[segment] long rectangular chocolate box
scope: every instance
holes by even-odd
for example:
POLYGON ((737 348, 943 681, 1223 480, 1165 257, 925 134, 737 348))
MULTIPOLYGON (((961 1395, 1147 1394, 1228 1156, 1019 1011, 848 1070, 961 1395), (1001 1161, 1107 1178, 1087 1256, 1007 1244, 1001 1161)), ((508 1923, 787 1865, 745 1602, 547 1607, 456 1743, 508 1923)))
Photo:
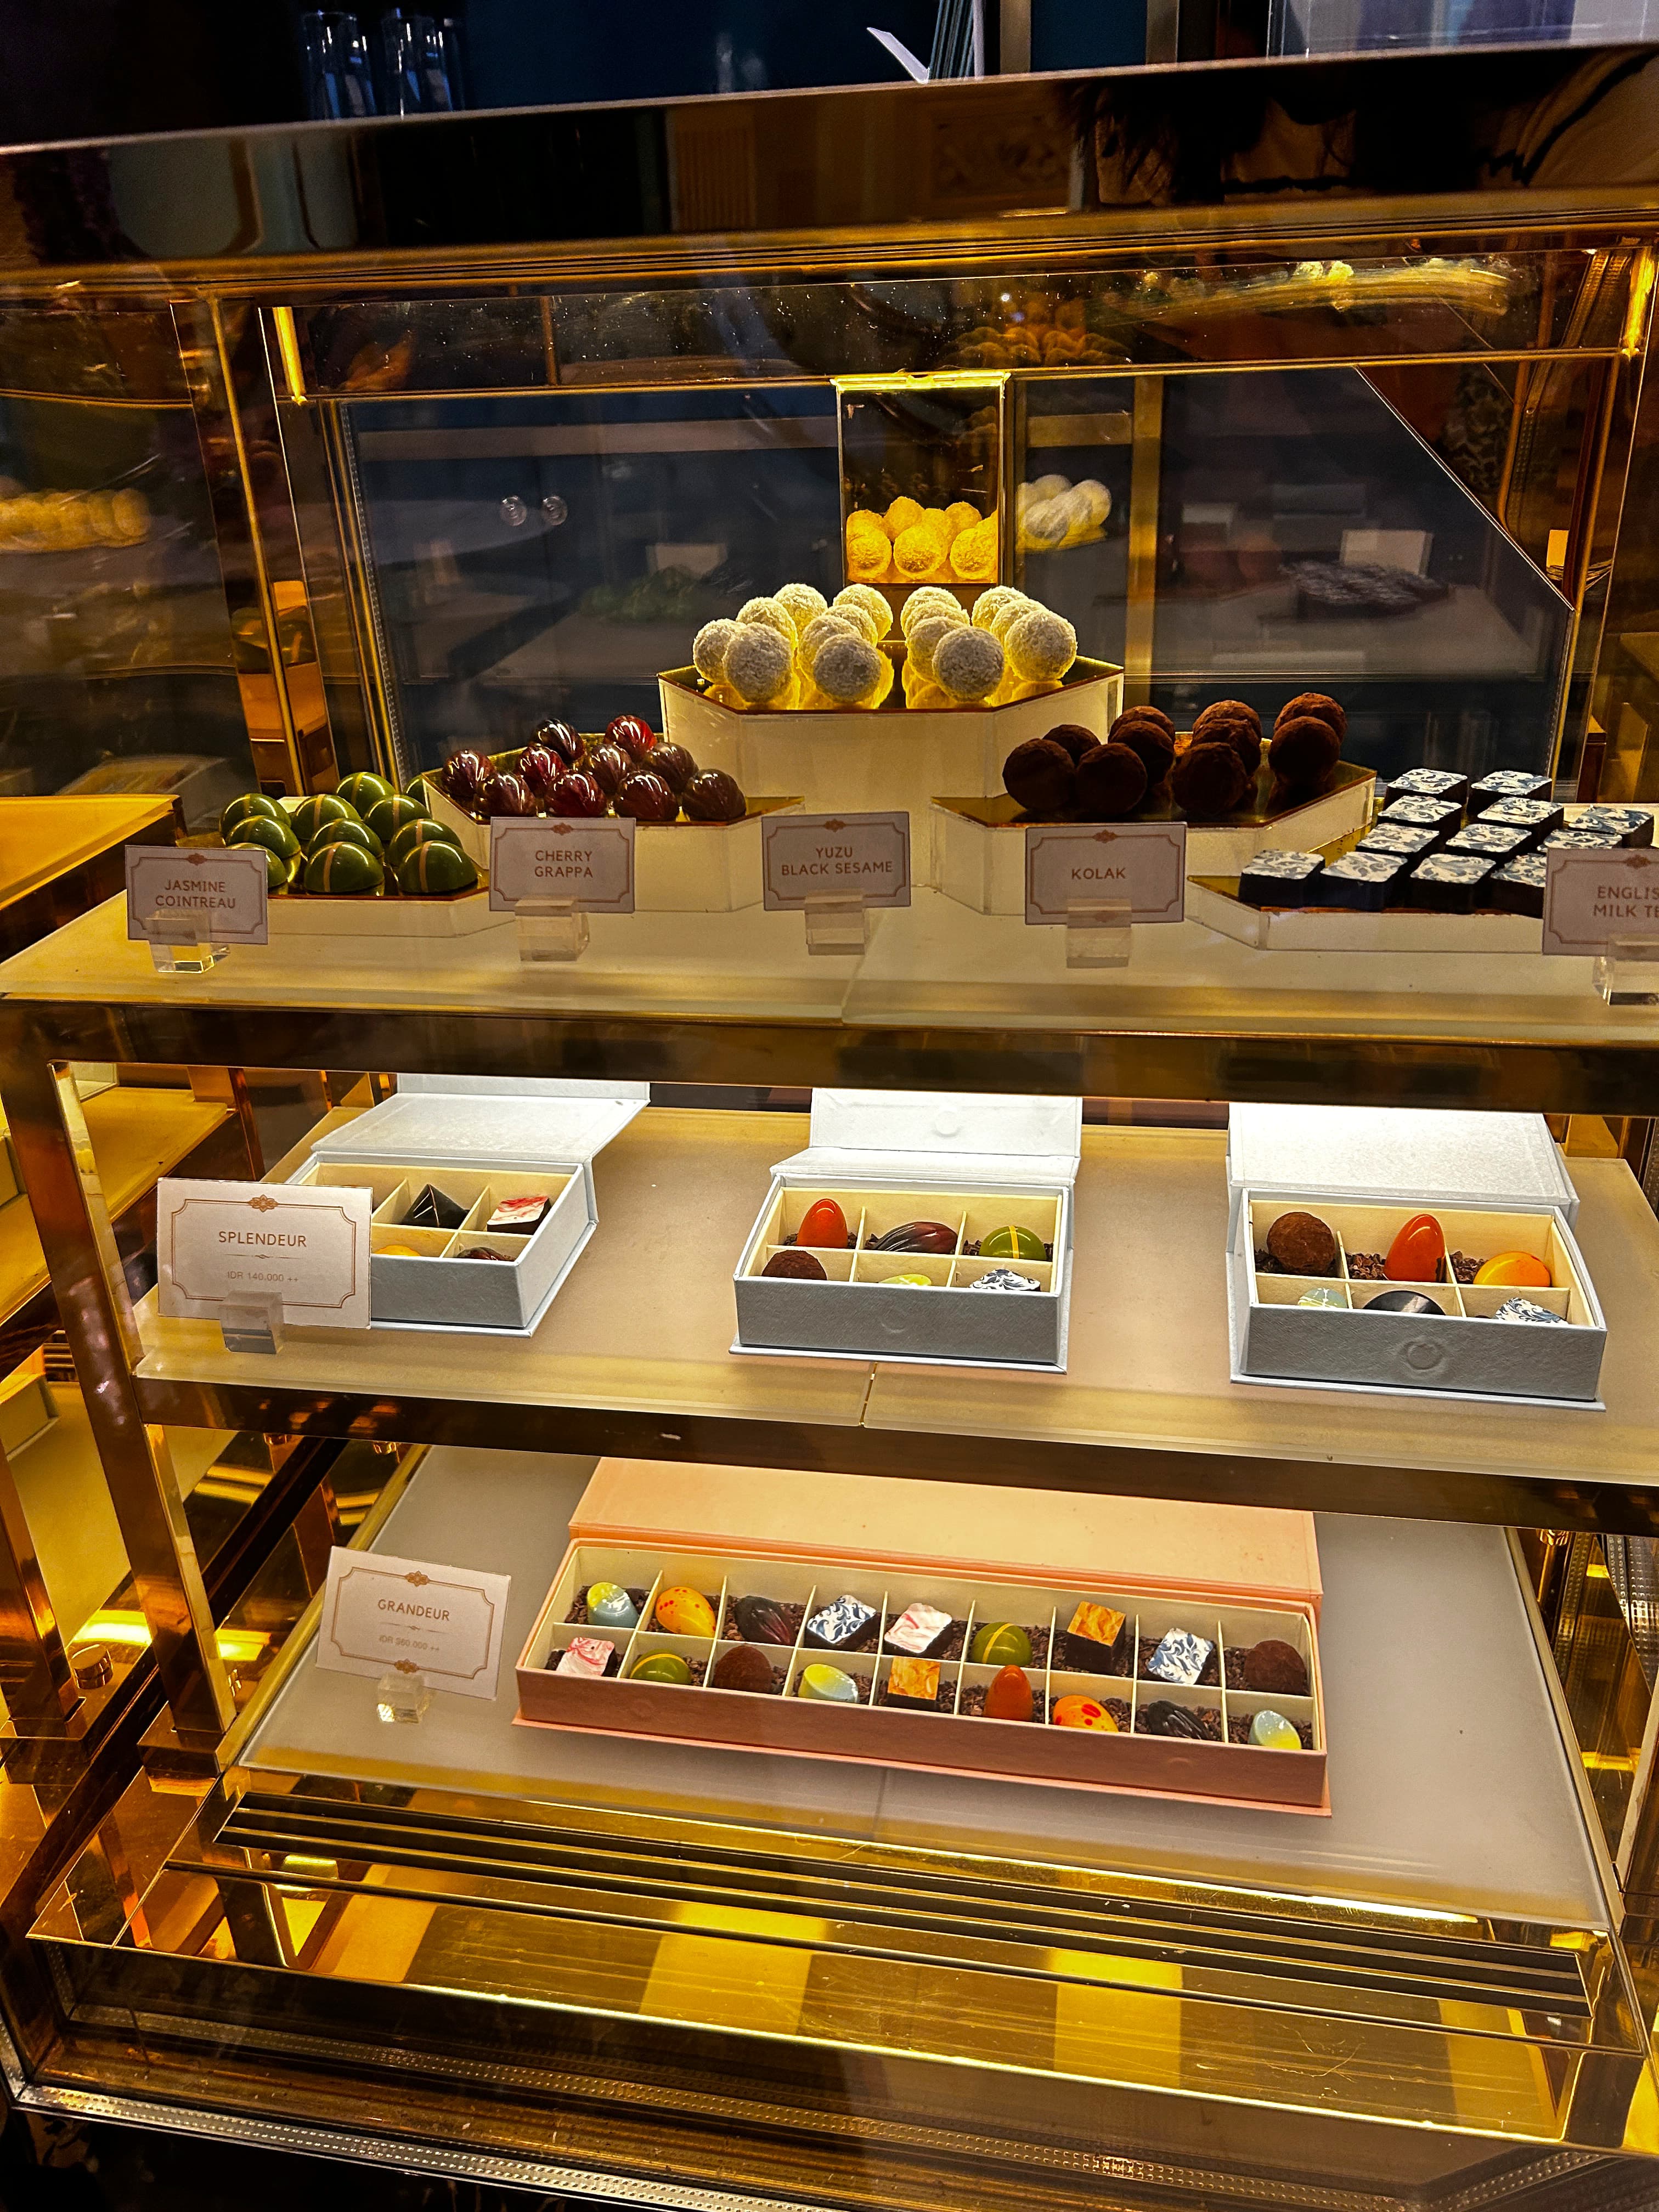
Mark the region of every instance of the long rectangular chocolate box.
POLYGON ((1265 1516, 1287 1540, 1261 1547, 1254 1514, 1228 1511, 1196 1530, 1207 1509, 1145 1504, 1127 1547, 1096 1501, 1084 1501, 1080 1526, 1069 1500, 1008 1492, 1012 1554, 1000 1575, 983 1563, 910 1548, 921 1523, 902 1496, 892 1512, 849 1478, 801 1477, 808 1492, 791 1504, 792 1478, 769 1470, 729 1470, 713 1521, 740 1521, 744 1494, 763 1533, 755 1544, 680 1527, 685 1493, 647 1462, 602 1462, 592 1489, 616 1528, 579 1505, 568 1552, 518 1662, 519 1720, 527 1724, 966 1773, 992 1778, 1233 1802, 1273 1810, 1327 1812, 1325 1723, 1318 1655, 1316 1554, 1307 1516, 1265 1516), (1030 1718, 986 1716, 987 1695, 1006 1665, 1017 1665, 1031 1699, 1030 1718), (937 1639, 918 1668, 894 1629, 921 1611, 937 1639), (590 1617, 588 1591, 614 1585, 629 1625, 607 1628, 590 1617), (827 1666, 851 1691, 843 1702, 800 1694, 806 1668, 827 1666), (807 1624, 831 1611, 854 1629, 850 1644, 825 1650, 807 1624), (1250 1742, 1251 1723, 1260 1712, 1278 1716, 1282 1749, 1250 1742), (1115 1629, 1109 1644, 1070 1632, 1079 1618, 1089 1630, 1115 1629), (1209 1570, 1199 1587, 1182 1586, 1189 1560, 1209 1570))

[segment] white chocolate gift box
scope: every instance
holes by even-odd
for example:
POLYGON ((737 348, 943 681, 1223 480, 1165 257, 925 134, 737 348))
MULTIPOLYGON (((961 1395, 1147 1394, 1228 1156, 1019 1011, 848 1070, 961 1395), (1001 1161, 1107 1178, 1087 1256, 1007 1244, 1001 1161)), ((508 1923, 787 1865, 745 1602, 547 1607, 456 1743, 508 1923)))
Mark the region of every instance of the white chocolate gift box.
POLYGON ((533 1332, 598 1225, 592 1159, 648 1101, 648 1085, 559 1079, 403 1075, 395 1096, 321 1138, 292 1181, 368 1188, 372 1195, 370 1294, 374 1325, 527 1335, 533 1332), (489 1231, 495 1210, 510 1200, 546 1197, 548 1209, 529 1235, 489 1231), (413 1227, 408 1210, 428 1184, 464 1212, 459 1229, 413 1227), (500 1255, 489 1260, 460 1258, 461 1251, 480 1248, 500 1255), (386 1251, 391 1243, 412 1248, 414 1257, 386 1251))
POLYGON ((818 1090, 812 1096, 810 1147, 775 1165, 770 1187, 738 1262, 733 1280, 738 1331, 732 1350, 1062 1370, 1066 1364, 1073 1237, 1073 1194, 1080 1154, 1081 1099, 1074 1097, 818 1090), (853 1243, 848 1249, 813 1249, 826 1280, 765 1276, 767 1263, 790 1245, 808 1209, 820 1197, 840 1205, 853 1243), (952 1232, 952 1250, 938 1255, 874 1249, 882 1236, 911 1220, 939 1221, 952 1232), (1026 1229, 1047 1248, 1047 1258, 979 1257, 969 1249, 997 1228, 1026 1229), (975 1282, 1005 1267, 1034 1285, 1030 1290, 975 1290, 975 1282), (893 1276, 925 1275, 927 1286, 894 1285, 893 1276))
POLYGON ((1569 1407, 1595 1407, 1607 1328, 1592 1281, 1565 1217, 1559 1208, 1510 1209, 1424 1204, 1419 1197, 1362 1203, 1320 1189, 1261 1193, 1243 1189, 1228 1263, 1233 1380, 1549 1402, 1569 1407), (1354 1270, 1353 1255, 1383 1255, 1408 1220, 1431 1212, 1441 1227, 1447 1249, 1485 1260, 1506 1252, 1528 1252, 1550 1270, 1552 1286, 1529 1288, 1378 1279, 1354 1270), (1332 1230, 1339 1246, 1335 1275, 1316 1278, 1267 1272, 1255 1261, 1279 1216, 1295 1210, 1315 1215, 1332 1230), (1397 1291, 1421 1291, 1442 1310, 1438 1313, 1368 1310, 1381 1295, 1397 1291), (1498 1319, 1498 1308, 1518 1296, 1553 1319, 1498 1319), (1300 1299, 1315 1292, 1334 1302, 1304 1307, 1300 1299))

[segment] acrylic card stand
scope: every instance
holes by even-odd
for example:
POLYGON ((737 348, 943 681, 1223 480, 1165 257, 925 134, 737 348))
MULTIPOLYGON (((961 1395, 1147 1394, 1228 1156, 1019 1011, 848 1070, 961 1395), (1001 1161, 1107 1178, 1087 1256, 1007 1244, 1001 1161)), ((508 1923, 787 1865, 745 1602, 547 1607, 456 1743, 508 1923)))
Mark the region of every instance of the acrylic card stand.
POLYGON ((575 1543, 570 1547, 519 1662, 520 1719, 530 1723, 958 1771, 1036 1783, 1223 1799, 1283 1810, 1326 1811, 1325 1731, 1315 1623, 1310 1608, 1219 1605, 1209 1598, 1002 1582, 879 1561, 575 1543), (935 1705, 916 1708, 890 1703, 894 1664, 908 1655, 890 1644, 892 1623, 918 1601, 951 1615, 933 1657, 939 1669, 935 1705), (980 1629, 1005 1621, 1019 1627, 1030 1643, 1030 1721, 986 1719, 983 1703, 1001 1667, 968 1657, 980 1629), (739 1599, 767 1598, 783 1617, 789 1641, 754 1645, 772 1665, 769 1690, 714 1688, 709 1679, 743 1640, 737 1628, 739 1599), (1213 1646, 1205 1681, 1192 1686, 1157 1680, 1146 1666, 1158 1641, 1170 1630, 1188 1630, 1213 1646), (1251 1692, 1242 1686, 1247 1653, 1267 1640, 1290 1645, 1306 1669, 1307 1693, 1251 1692), (849 1648, 820 1650, 806 1641, 806 1620, 846 1595, 872 1609, 872 1622, 849 1648), (1120 1644, 1095 1667, 1066 1632, 1080 1602, 1105 1605, 1127 1616, 1120 1644), (715 1626, 712 1636, 669 1632, 656 1625, 655 1605, 669 1588, 689 1588, 707 1600, 715 1626), (629 1591, 640 1616, 632 1629, 606 1629, 586 1620, 586 1590, 603 1581, 629 1591), (801 1695, 802 1670, 822 1662, 853 1680, 857 1701, 830 1703, 801 1695), (561 1657, 579 1637, 612 1646, 604 1677, 557 1673, 561 1657), (1250 1722, 1264 1708, 1280 1715, 1303 1738, 1298 1752, 1251 1746, 1250 1722), (1069 1728, 1051 1717, 1064 1698, 1081 1698, 1107 1710, 1115 1727, 1069 1728), (687 1683, 632 1679, 639 1663, 662 1654, 683 1662, 687 1683), (1154 1705, 1188 1715, 1197 1735, 1156 1733, 1169 1715, 1154 1705))

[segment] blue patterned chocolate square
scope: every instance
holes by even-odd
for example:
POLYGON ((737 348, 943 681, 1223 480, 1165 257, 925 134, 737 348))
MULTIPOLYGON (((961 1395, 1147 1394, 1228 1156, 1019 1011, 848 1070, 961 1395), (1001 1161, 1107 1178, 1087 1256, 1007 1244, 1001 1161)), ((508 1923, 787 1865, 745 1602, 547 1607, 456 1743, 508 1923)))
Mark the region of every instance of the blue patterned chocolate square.
POLYGON ((848 1593, 809 1618, 805 1626, 805 1642, 820 1649, 843 1650, 860 1637, 876 1619, 876 1610, 848 1593))
POLYGON ((1190 1686, 1196 1685, 1214 1650, 1213 1644, 1190 1632, 1176 1630, 1165 1634, 1146 1664, 1146 1675, 1170 1683, 1190 1686))

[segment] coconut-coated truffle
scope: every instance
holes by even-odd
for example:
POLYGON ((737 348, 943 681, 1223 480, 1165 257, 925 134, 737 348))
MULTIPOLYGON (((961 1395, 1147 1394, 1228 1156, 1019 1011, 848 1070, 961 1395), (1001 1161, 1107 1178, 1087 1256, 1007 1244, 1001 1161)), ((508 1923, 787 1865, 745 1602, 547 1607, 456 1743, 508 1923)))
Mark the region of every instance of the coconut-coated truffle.
POLYGON ((922 586, 908 594, 900 612, 899 625, 901 631, 907 638, 916 623, 934 614, 962 611, 960 603, 954 593, 940 586, 922 586))
POLYGON ((965 625, 951 629, 938 643, 933 651, 933 678, 951 697, 966 702, 984 699, 999 686, 1005 671, 1004 649, 989 633, 965 625))
POLYGON ((787 608, 775 597, 763 595, 750 599, 739 610, 736 620, 742 626, 765 626, 773 629, 793 647, 798 635, 794 620, 787 608))
POLYGON ((851 629, 873 646, 883 633, 867 608, 860 604, 853 603, 831 610, 835 620, 845 628, 851 629))
POLYGON ((930 614, 914 625, 908 635, 907 665, 920 676, 929 678, 933 677, 933 656, 940 641, 953 630, 968 627, 966 618, 958 611, 955 617, 942 613, 930 614))
POLYGON ((1302 715, 1278 724, 1268 750, 1269 764, 1274 775, 1282 784, 1293 788, 1309 788, 1322 781, 1334 765, 1340 755, 1341 739, 1329 722, 1312 715, 1302 715))
POLYGON ((1024 613, 1003 634, 1009 664, 1016 676, 1025 681, 1050 680, 1061 677, 1076 659, 1077 641, 1075 630, 1068 622, 1047 609, 1035 607, 1024 613))
POLYGON ((698 673, 709 682, 718 682, 723 678, 726 658, 732 641, 739 633, 739 626, 733 621, 721 617, 706 623, 699 629, 693 641, 692 659, 698 673))
POLYGON ((972 620, 975 627, 990 628, 993 618, 1004 605, 1024 601, 1024 595, 1015 587, 1005 585, 993 585, 980 593, 975 603, 972 613, 972 620))
POLYGON ((892 610, 884 594, 871 585, 854 581, 836 593, 831 604, 831 611, 843 612, 850 605, 861 606, 870 616, 876 627, 876 641, 885 636, 892 627, 892 610))
POLYGON ((738 634, 726 649, 724 678, 748 703, 767 703, 779 698, 787 689, 793 673, 793 624, 787 642, 778 629, 763 621, 738 625, 738 634))
POLYGON ((828 604, 824 594, 815 587, 803 582, 791 582, 781 586, 775 596, 776 599, 788 612, 799 635, 815 615, 823 612, 828 604))
POLYGON ((1074 789, 1074 767, 1066 748, 1047 737, 1026 739, 1012 750, 1003 764, 1003 781, 1007 793, 1022 809, 1036 816, 1058 813, 1071 805, 1074 789))
POLYGON ((1130 813, 1144 799, 1149 786, 1146 769, 1137 753, 1127 745, 1114 742, 1097 746, 1077 764, 1075 775, 1075 805, 1088 819, 1116 820, 1130 813))
POLYGON ((826 696, 840 704, 855 704, 871 696, 876 690, 882 672, 883 657, 878 648, 860 635, 850 632, 832 635, 817 648, 811 663, 812 680, 826 696))
POLYGON ((801 661, 809 670, 816 653, 831 636, 861 634, 847 611, 831 609, 815 617, 806 625, 801 635, 799 651, 801 661))
POLYGON ((1232 744, 1223 742, 1204 742, 1193 745, 1176 761, 1170 777, 1173 798, 1187 816, 1196 818, 1212 817, 1228 812, 1241 802, 1248 787, 1248 776, 1232 744))
POLYGON ((1275 731, 1287 721, 1308 716, 1326 721, 1334 731, 1340 741, 1346 738, 1346 712, 1338 702, 1328 695, 1310 692, 1296 696, 1281 708, 1275 720, 1275 731))
POLYGON ((988 618, 983 626, 1000 641, 1006 641, 1009 629, 1024 614, 1036 609, 1037 604, 1020 592, 1013 598, 1004 601, 988 618))

